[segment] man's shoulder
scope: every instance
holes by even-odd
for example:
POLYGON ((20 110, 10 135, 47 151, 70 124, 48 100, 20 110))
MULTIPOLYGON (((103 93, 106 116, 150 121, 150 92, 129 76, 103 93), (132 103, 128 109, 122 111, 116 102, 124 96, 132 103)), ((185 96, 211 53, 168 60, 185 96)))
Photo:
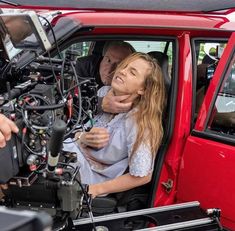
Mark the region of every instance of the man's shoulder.
POLYGON ((95 55, 93 54, 91 55, 80 57, 77 59, 77 62, 84 64, 87 63, 87 64, 92 63, 94 66, 94 64, 99 62, 101 60, 102 56, 98 55, 95 55))
POLYGON ((79 76, 84 77, 88 77, 95 78, 97 81, 97 75, 99 68, 99 64, 101 61, 102 57, 98 55, 88 55, 90 56, 86 56, 78 58, 76 62, 76 71, 78 75, 79 76))

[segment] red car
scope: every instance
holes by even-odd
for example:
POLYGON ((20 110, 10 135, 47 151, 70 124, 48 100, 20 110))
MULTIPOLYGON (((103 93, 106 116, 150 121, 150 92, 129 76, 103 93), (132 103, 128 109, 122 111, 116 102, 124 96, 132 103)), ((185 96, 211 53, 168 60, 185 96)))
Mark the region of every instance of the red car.
MULTIPOLYGON (((221 222, 224 228, 235 231, 235 185, 233 181, 235 177, 235 57, 235 30, 235 5, 233 1, 206 0, 201 2, 191 1, 162 1, 158 0, 140 1, 68 1, 39 1, 35 2, 22 0, 10 2, 23 4, 15 8, 40 10, 40 15, 53 14, 52 24, 55 28, 61 20, 68 19, 76 25, 58 38, 58 45, 62 54, 69 49, 77 52, 77 56, 85 56, 89 54, 101 53, 105 42, 111 40, 125 40, 132 44, 137 51, 150 52, 155 52, 158 60, 160 52, 161 58, 160 63, 163 69, 164 77, 168 84, 167 99, 167 107, 164 122, 164 138, 161 146, 158 151, 152 180, 147 192, 143 193, 148 199, 147 207, 157 207, 195 201, 199 201, 201 209, 217 208, 221 209, 221 222)), ((55 44, 50 53, 56 58, 57 52, 55 44)), ((20 65, 26 64, 23 61, 20 65)))

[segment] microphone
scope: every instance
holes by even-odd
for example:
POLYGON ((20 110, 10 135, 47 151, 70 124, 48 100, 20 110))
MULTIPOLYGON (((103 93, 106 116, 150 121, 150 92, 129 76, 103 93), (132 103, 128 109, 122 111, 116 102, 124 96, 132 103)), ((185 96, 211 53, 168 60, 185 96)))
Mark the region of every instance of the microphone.
POLYGON ((49 151, 47 163, 47 171, 51 173, 54 172, 55 169, 58 163, 60 151, 61 151, 63 141, 66 128, 66 124, 63 120, 59 120, 59 119, 55 121, 54 125, 53 125, 51 138, 49 142, 49 151))

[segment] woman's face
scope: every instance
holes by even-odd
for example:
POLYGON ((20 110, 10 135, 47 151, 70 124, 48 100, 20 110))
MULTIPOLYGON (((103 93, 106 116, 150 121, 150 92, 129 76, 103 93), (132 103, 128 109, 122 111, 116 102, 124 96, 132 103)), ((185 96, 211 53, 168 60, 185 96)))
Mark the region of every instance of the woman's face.
POLYGON ((145 79, 149 72, 150 72, 150 68, 149 63, 144 60, 140 58, 137 59, 132 61, 123 68, 116 71, 113 78, 111 85, 115 94, 118 95, 124 95, 128 94, 133 95, 133 94, 138 95, 142 95, 144 92, 144 87, 145 79))

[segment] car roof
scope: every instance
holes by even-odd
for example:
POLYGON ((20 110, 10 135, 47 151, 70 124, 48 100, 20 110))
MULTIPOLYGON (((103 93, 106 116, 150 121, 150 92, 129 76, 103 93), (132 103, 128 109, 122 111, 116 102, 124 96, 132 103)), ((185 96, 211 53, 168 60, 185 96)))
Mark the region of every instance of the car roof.
MULTIPOLYGON (((224 10, 231 9, 235 8, 235 0, 173 0, 129 0, 131 1, 125 0, 70 0, 65 2, 64 0, 39 0, 35 1, 29 0, 11 0, 10 3, 14 4, 18 4, 22 6, 28 6, 40 8, 78 9, 95 9, 112 10, 147 11, 164 11, 187 12, 208 12, 224 10)), ((226 11, 223 12, 226 13, 226 11)))
POLYGON ((213 31, 216 31, 221 34, 226 31, 230 33, 234 31, 235 25, 235 20, 230 20, 225 16, 209 14, 210 15, 203 15, 192 13, 183 14, 170 12, 166 13, 160 12, 155 13, 151 12, 118 12, 120 11, 112 12, 108 11, 104 12, 96 11, 64 11, 66 12, 61 11, 61 12, 56 19, 66 16, 72 18, 73 20, 81 22, 83 27, 93 27, 97 29, 108 28, 114 28, 110 30, 115 30, 115 32, 118 32, 118 28, 122 29, 122 34, 127 27, 127 34, 130 28, 137 29, 149 30, 153 33, 152 28, 159 28, 160 33, 166 34, 165 32, 168 31, 169 32, 175 30, 189 31, 193 32, 200 31, 205 34, 209 34, 213 31), (166 30, 164 33, 163 30, 166 30))
MULTIPOLYGON (((84 26, 99 27, 128 27, 149 28, 151 27, 164 29, 177 29, 194 31, 195 30, 204 31, 210 33, 209 31, 234 31, 235 25, 235 1, 233 0, 179 0, 137 0, 133 1, 123 0, 70 0, 64 3, 64 0, 39 0, 35 1, 27 0, 11 0, 10 4, 21 4, 15 8, 24 9, 33 9, 39 12, 41 10, 60 10, 62 18, 65 15, 72 18, 76 21, 80 21, 84 26)), ((4 6, 9 8, 9 4, 5 4, 4 6)), ((4 8, 2 3, 0 7, 4 8)))

